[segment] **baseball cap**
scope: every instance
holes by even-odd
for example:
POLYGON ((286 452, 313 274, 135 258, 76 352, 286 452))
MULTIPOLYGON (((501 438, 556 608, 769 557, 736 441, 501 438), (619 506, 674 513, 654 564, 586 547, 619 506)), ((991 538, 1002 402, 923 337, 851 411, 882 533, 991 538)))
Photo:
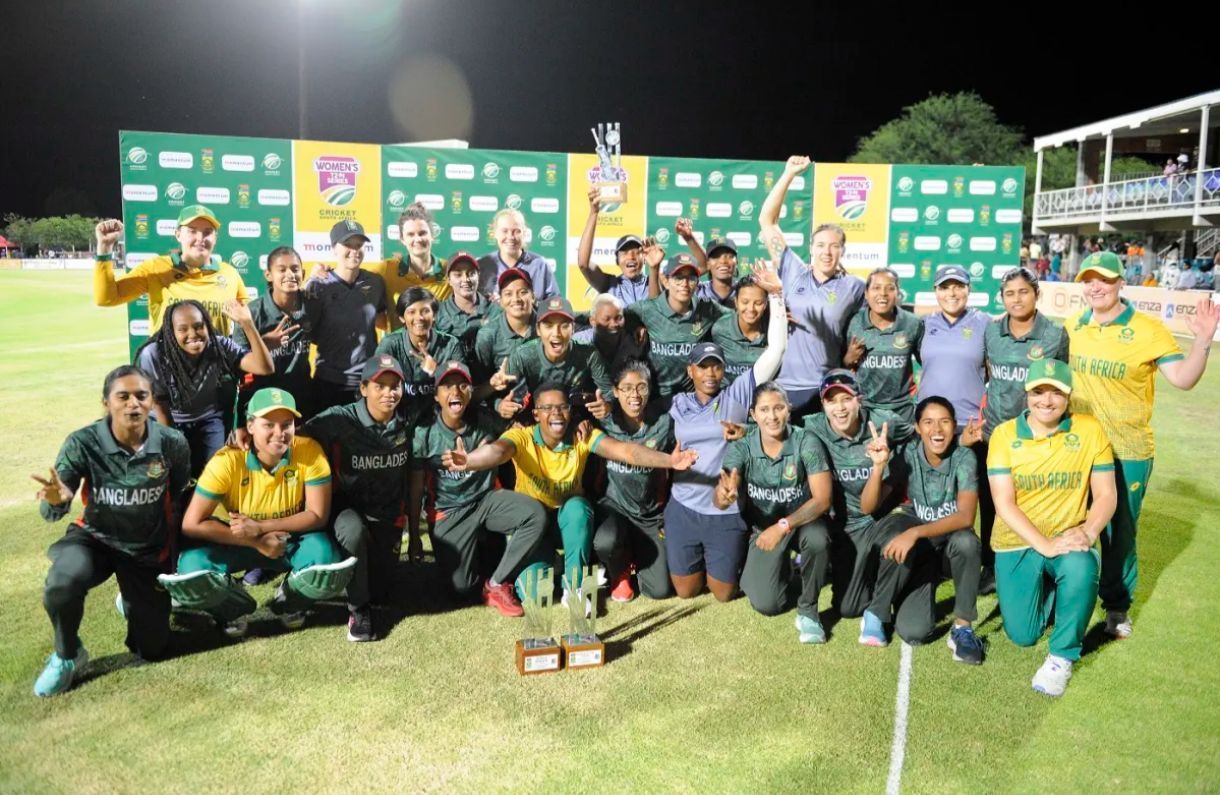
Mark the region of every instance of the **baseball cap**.
POLYGON ((435 384, 439 386, 442 381, 449 375, 455 373, 460 375, 469 383, 473 385, 473 380, 469 368, 461 362, 456 360, 452 360, 445 363, 437 369, 435 377, 435 384))
POLYGON ((711 240, 706 248, 707 256, 712 257, 716 256, 717 251, 721 249, 726 249, 735 255, 738 253, 736 245, 731 239, 718 237, 711 240))
POLYGON ((1083 281, 1086 274, 1091 271, 1107 279, 1116 279, 1121 277, 1123 271, 1121 261, 1115 253, 1108 251, 1099 251, 1091 254, 1083 260, 1075 281, 1083 281))
POLYGON ((521 279, 525 281, 527 286, 532 290, 532 280, 528 273, 521 269, 517 268, 508 268, 498 276, 497 283, 499 292, 503 290, 507 284, 517 279, 521 279))
POLYGON ((822 380, 819 390, 819 395, 822 399, 831 391, 835 389, 841 389, 848 392, 854 396, 859 394, 858 383, 853 372, 847 369, 837 368, 826 372, 822 380))
POLYGON ((288 411, 298 418, 302 416, 297 409, 295 400, 292 394, 279 388, 263 388, 254 393, 247 407, 247 417, 261 417, 274 411, 282 409, 288 411))
POLYGON ((1038 385, 1048 384, 1066 394, 1070 394, 1072 390, 1072 373, 1070 367, 1064 362, 1053 359, 1048 359, 1030 365, 1024 386, 1026 392, 1033 390, 1038 385))
POLYGON ((689 253, 679 253, 668 259, 664 267, 663 272, 666 277, 671 276, 675 274, 680 270, 688 268, 695 271, 698 276, 699 269, 694 259, 689 253))
POLYGON ((382 374, 388 372, 397 375, 400 379, 405 380, 404 373, 398 360, 389 354, 378 354, 369 359, 362 368, 361 380, 365 382, 372 381, 382 374))
POLYGON ((615 247, 615 252, 618 253, 629 248, 639 248, 643 246, 643 242, 638 236, 632 235, 624 235, 617 240, 615 247))
POLYGON ((556 296, 547 300, 538 311, 537 317, 537 321, 540 322, 553 315, 560 315, 570 321, 574 321, 574 311, 570 302, 561 296, 556 296))
POLYGON ((197 204, 184 207, 180 212, 177 221, 177 226, 181 227, 189 224, 193 221, 199 219, 207 220, 214 228, 219 229, 221 223, 211 209, 203 205, 197 204))
POLYGON ((705 342, 697 345, 692 349, 688 357, 688 364, 700 364, 710 358, 718 360, 722 364, 726 361, 721 347, 715 343, 705 342))
POLYGON ((955 265, 946 265, 938 268, 934 281, 934 286, 939 286, 947 281, 957 281, 968 286, 971 284, 971 278, 966 269, 961 266, 955 265))
POLYGON ((459 251, 450 257, 446 265, 446 273, 459 264, 468 264, 477 270, 478 266, 477 260, 471 253, 464 251, 459 251))
POLYGON ((332 245, 344 243, 351 238, 358 236, 368 243, 369 239, 365 232, 363 226, 357 221, 350 219, 337 222, 330 231, 330 238, 332 245))

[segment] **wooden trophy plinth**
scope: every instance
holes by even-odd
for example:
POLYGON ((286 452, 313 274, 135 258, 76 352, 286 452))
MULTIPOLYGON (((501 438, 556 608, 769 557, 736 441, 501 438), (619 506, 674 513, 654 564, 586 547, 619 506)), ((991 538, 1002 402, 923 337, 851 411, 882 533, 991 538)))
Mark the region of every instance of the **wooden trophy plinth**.
POLYGON ((560 671, 563 666, 563 648, 552 638, 519 639, 516 643, 516 664, 519 674, 524 675, 537 674, 560 671))
POLYGON ((565 667, 569 670, 600 667, 605 665, 606 659, 605 644, 595 635, 581 635, 569 634, 563 636, 561 640, 565 663, 565 667))

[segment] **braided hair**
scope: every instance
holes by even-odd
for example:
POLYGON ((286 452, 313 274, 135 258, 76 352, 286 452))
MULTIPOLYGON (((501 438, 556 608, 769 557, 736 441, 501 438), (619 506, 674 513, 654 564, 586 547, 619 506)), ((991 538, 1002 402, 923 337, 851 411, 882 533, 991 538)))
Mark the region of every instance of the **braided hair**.
POLYGON ((196 395, 201 385, 209 383, 218 370, 224 369, 220 351, 215 341, 219 335, 207 311, 199 301, 187 299, 165 307, 162 323, 157 332, 141 345, 135 354, 134 361, 138 363, 144 350, 155 344, 154 359, 159 380, 156 384, 156 391, 162 394, 169 393, 170 407, 175 410, 185 410, 196 395), (180 347, 173 329, 173 314, 182 307, 192 307, 199 311, 207 330, 208 340, 203 352, 197 357, 192 358, 180 347))

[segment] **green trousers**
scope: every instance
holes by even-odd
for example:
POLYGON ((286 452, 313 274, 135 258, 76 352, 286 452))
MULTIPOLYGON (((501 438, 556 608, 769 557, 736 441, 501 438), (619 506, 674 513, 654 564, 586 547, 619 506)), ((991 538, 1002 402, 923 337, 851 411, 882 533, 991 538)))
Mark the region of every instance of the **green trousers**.
MULTIPOLYGON (((588 566, 592 556, 594 528, 593 523, 594 511, 590 502, 582 496, 569 497, 558 509, 546 509, 547 517, 546 531, 534 557, 535 561, 526 567, 526 571, 533 569, 543 570, 552 564, 556 548, 563 548, 564 566, 563 577, 566 584, 569 571, 577 571, 575 582, 567 586, 574 590, 579 587, 583 579, 583 569, 588 566)), ((521 577, 517 583, 518 592, 524 597, 521 577)))
POLYGON ((1115 475, 1118 494, 1117 508, 1110 523, 1101 534, 1101 568, 1099 592, 1103 608, 1107 610, 1125 611, 1131 606, 1137 582, 1136 532, 1143 501, 1153 469, 1153 459, 1128 461, 1116 459, 1115 475))
POLYGON ((330 534, 325 531, 312 531, 305 533, 291 534, 285 545, 285 555, 276 559, 268 558, 252 547, 217 544, 206 544, 184 550, 179 557, 177 573, 183 574, 198 571, 214 571, 230 574, 255 568, 278 572, 297 571, 315 565, 332 564, 344 560, 344 556, 330 534))
POLYGON ((1073 552, 1051 558, 1044 557, 1032 548, 996 552, 995 563, 997 594, 1006 634, 1017 646, 1031 646, 1037 642, 1053 619, 1054 626, 1049 641, 1050 653, 1070 660, 1080 659, 1083 640, 1097 599, 1100 561, 1096 548, 1085 552, 1073 552))

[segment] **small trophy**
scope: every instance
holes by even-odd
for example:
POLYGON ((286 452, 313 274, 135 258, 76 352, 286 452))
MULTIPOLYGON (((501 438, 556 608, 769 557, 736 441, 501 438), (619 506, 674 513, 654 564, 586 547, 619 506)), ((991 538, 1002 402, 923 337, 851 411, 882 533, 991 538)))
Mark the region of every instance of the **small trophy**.
MULTIPOLYGON (((565 654, 566 666, 569 670, 604 666, 605 662, 605 644, 596 636, 596 598, 599 576, 599 567, 593 566, 584 569, 580 587, 569 591, 568 604, 570 631, 562 637, 561 642, 565 654), (587 606, 593 607, 586 612, 587 606)), ((569 573, 568 582, 573 583, 581 570, 574 567, 569 573)))
POLYGON ((627 201, 627 173, 621 166, 621 132, 619 123, 604 123, 591 130, 595 140, 599 165, 590 170, 589 175, 590 182, 598 188, 600 198, 605 208, 610 210, 627 201))
POLYGON ((521 602, 525 613, 523 638, 516 642, 516 663, 519 674, 526 675, 557 671, 562 667, 562 650, 551 635, 552 619, 551 607, 553 599, 554 573, 552 567, 541 571, 533 567, 523 573, 525 597, 521 602))

